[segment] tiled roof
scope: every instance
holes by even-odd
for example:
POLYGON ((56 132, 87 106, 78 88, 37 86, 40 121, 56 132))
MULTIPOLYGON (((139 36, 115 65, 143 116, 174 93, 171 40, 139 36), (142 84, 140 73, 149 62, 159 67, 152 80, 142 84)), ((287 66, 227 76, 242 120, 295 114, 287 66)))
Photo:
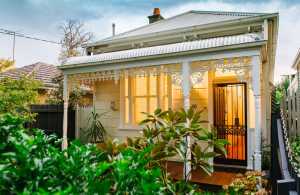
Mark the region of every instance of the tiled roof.
POLYGON ((258 34, 243 34, 239 35, 220 37, 205 39, 194 41, 177 43, 157 46, 142 48, 126 50, 114 52, 99 54, 91 56, 86 56, 74 57, 68 58, 66 62, 62 65, 68 65, 90 63, 104 62, 116 60, 124 60, 132 58, 136 58, 148 56, 153 56, 158 55, 169 54, 181 52, 185 52, 195 50, 199 50, 203 49, 220 47, 233 45, 237 45, 247 43, 252 43, 262 41, 262 37, 258 34))
POLYGON ((191 10, 193 11, 186 12, 160 21, 145 25, 141 27, 122 33, 103 39, 97 42, 102 42, 115 40, 123 38, 142 35, 146 34, 155 33, 172 30, 190 27, 204 25, 208 24, 221 22, 238 19, 263 15, 266 15, 263 13, 258 13, 236 12, 229 12, 207 11, 199 11, 191 10))
POLYGON ((26 76, 33 75, 35 79, 40 81, 43 83, 43 87, 50 87, 50 88, 59 86, 57 84, 53 82, 53 79, 61 74, 61 72, 56 66, 40 62, 37 62, 37 63, 25 66, 19 68, 11 69, 7 71, 0 73, 0 79, 7 77, 9 77, 14 79, 18 79, 22 76, 26 76))

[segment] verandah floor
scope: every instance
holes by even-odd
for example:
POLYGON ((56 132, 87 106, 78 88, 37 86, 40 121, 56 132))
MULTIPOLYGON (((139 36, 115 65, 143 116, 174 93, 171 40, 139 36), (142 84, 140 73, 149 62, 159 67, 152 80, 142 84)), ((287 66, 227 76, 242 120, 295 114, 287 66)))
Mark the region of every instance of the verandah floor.
MULTIPOLYGON (((238 174, 237 172, 227 171, 220 171, 216 170, 210 175, 208 175, 202 171, 198 170, 194 170, 193 169, 192 174, 191 182, 198 184, 204 185, 208 185, 217 187, 221 188, 225 185, 229 185, 237 175, 238 174)), ((179 162, 169 161, 167 163, 167 170, 173 179, 174 178, 175 180, 179 180, 183 178, 183 163, 179 162)))

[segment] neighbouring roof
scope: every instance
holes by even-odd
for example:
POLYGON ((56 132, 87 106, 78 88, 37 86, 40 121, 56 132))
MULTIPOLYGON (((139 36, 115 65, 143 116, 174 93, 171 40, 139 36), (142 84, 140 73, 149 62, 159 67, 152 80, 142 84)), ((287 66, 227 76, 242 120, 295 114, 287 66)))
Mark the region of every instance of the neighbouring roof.
POLYGON ((223 22, 233 20, 253 17, 267 15, 269 14, 264 13, 258 13, 236 12, 232 12, 210 11, 198 11, 192 10, 160 21, 149 24, 143 26, 123 33, 103 39, 94 43, 87 45, 96 45, 99 43, 105 42, 131 37, 148 34, 158 33, 160 32, 169 31, 177 29, 181 29, 191 27, 205 25, 207 24, 223 22))
POLYGON ((61 72, 55 65, 47 64, 42 62, 38 62, 36 63, 18 68, 13 69, 0 73, 0 79, 2 79, 6 77, 9 77, 14 79, 18 79, 23 76, 28 76, 33 75, 35 79, 40 81, 44 84, 42 88, 54 88, 59 86, 52 80, 61 74, 61 72))
POLYGON ((115 52, 105 53, 89 56, 72 57, 67 59, 67 60, 62 66, 62 68, 66 67, 69 65, 83 64, 90 63, 99 63, 112 61, 117 60, 121 61, 124 60, 124 61, 131 58, 137 58, 149 56, 165 55, 170 54, 182 52, 186 52, 196 50, 202 50, 210 48, 214 48, 234 45, 238 45, 263 41, 263 38, 258 34, 250 33, 252 34, 246 34, 230 36, 219 37, 187 42, 183 42, 171 44, 149 47, 119 51, 115 52))

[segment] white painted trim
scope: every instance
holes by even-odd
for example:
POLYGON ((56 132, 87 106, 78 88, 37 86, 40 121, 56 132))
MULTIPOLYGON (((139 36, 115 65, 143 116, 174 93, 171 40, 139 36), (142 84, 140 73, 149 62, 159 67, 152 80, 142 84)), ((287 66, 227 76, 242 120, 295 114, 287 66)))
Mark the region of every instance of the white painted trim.
POLYGON ((214 94, 213 96, 214 92, 213 90, 214 71, 208 71, 208 113, 209 129, 210 127, 210 126, 214 125, 214 107, 213 102, 214 94))
POLYGON ((261 140, 262 132, 262 123, 261 118, 262 114, 261 105, 261 63, 260 56, 253 56, 252 59, 252 85, 254 97, 255 105, 255 146, 253 158, 254 158, 254 169, 260 171, 261 169, 261 146, 262 138, 261 140))
POLYGON ((68 116, 68 101, 69 97, 68 86, 68 77, 65 73, 64 75, 63 88, 63 98, 64 102, 63 119, 63 135, 62 148, 63 150, 67 148, 68 146, 67 138, 68 116))
POLYGON ((265 19, 263 25, 264 40, 268 40, 268 35, 269 31, 268 28, 269 30, 268 25, 268 21, 269 20, 265 19))
MULTIPOLYGON (((191 87, 190 74, 190 62, 186 61, 185 60, 182 64, 182 90, 183 92, 184 108, 186 112, 190 107, 190 91, 191 87)), ((190 136, 186 136, 185 139, 185 141, 187 145, 186 158, 187 158, 189 162, 184 163, 183 171, 185 180, 190 180, 191 178, 191 174, 192 168, 190 160, 191 160, 191 140, 190 136)), ((189 127, 190 125, 190 121, 186 121, 186 127, 189 127)))

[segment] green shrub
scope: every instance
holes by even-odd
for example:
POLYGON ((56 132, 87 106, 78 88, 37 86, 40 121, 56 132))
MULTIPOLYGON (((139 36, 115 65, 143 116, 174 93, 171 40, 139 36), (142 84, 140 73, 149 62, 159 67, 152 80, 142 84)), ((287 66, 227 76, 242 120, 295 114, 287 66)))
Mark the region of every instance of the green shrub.
POLYGON ((234 195, 253 194, 269 194, 269 193, 266 189, 268 184, 267 180, 262 178, 262 174, 261 172, 253 171, 249 171, 244 174, 238 174, 236 177, 229 186, 225 186, 223 187, 225 190, 226 194, 234 195))
POLYGON ((157 108, 153 114, 146 114, 147 118, 140 123, 144 126, 143 131, 143 136, 135 140, 131 139, 128 139, 129 145, 139 149, 149 145, 153 145, 155 146, 152 152, 153 158, 158 161, 158 163, 166 161, 170 157, 179 156, 183 162, 190 162, 194 169, 198 168, 209 174, 213 171, 212 163, 211 165, 208 160, 220 155, 226 155, 225 145, 229 142, 224 139, 218 139, 214 130, 209 130, 202 127, 202 123, 207 122, 201 120, 201 111, 197 111, 195 106, 191 106, 186 112, 184 109, 175 112, 170 109, 166 111, 163 111, 157 108), (186 157, 188 146, 186 142, 186 137, 190 137, 191 141, 191 160, 186 157))
MULTIPOLYGON (((132 148, 127 148, 123 145, 118 146, 112 145, 119 148, 117 153, 111 153, 106 150, 97 149, 95 145, 82 145, 76 141, 71 143, 68 149, 60 151, 60 141, 54 136, 48 136, 38 129, 28 130, 23 127, 24 120, 6 113, 6 115, 0 115, 0 194, 95 194, 169 194, 195 192, 194 188, 189 184, 181 182, 174 184, 169 180, 166 182, 163 178, 162 170, 157 166, 153 165, 152 153, 154 145, 150 145, 140 150, 132 148)), ((108 146, 106 149, 113 148, 108 146)))
POLYGON ((0 187, 0 193, 8 193, 35 192, 43 191, 52 192, 68 191, 73 193, 94 192, 99 190, 97 186, 101 186, 102 182, 107 182, 104 180, 96 179, 104 172, 105 168, 101 163, 107 158, 95 146, 91 145, 83 146, 76 142, 72 143, 66 151, 61 152, 59 146, 60 144, 55 136, 46 136, 42 131, 38 130, 30 131, 22 127, 23 121, 16 117, 9 115, 5 115, 0 118, 1 143, 0 148, 0 187))
POLYGON ((296 169, 300 170, 300 136, 296 136, 293 140, 292 138, 291 145, 290 143, 291 148, 292 162, 291 162, 294 169, 296 169))
POLYGON ((32 104, 36 103, 38 94, 38 90, 41 85, 41 83, 33 78, 28 76, 26 77, 24 76, 17 80, 10 78, 5 78, 1 80, 0 81, 0 114, 10 113, 14 115, 17 115, 28 120, 33 120, 34 115, 30 113, 29 106, 31 104, 32 104))

